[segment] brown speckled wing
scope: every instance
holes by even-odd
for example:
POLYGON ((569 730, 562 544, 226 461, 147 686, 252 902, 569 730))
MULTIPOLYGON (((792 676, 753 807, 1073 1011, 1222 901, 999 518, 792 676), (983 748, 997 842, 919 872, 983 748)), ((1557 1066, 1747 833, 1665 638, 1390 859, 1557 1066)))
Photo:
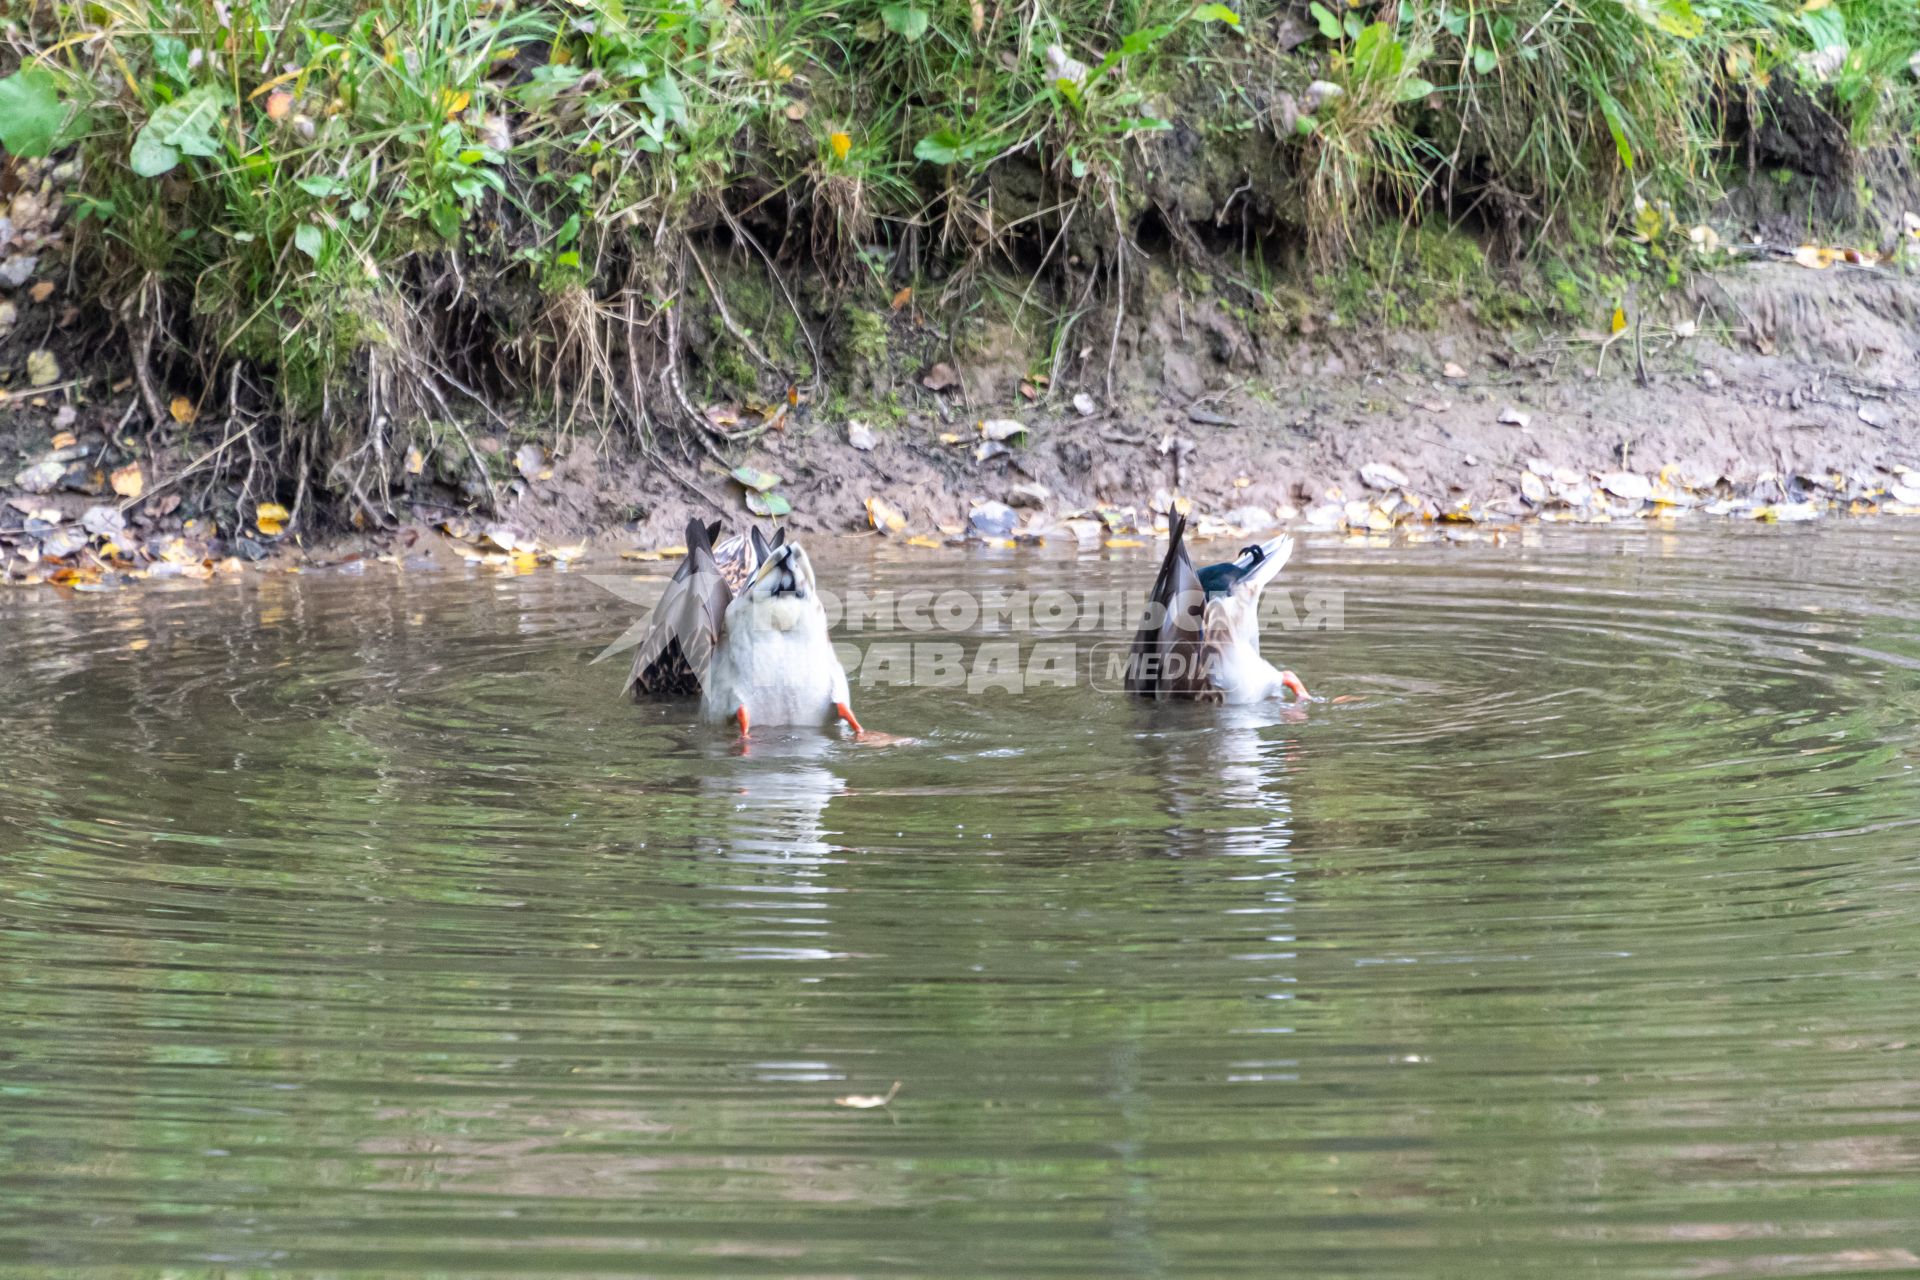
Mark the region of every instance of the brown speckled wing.
POLYGON ((735 581, 744 584, 751 576, 750 553, 745 537, 735 536, 714 549, 711 539, 720 526, 708 527, 693 519, 687 529, 687 552, 653 613, 649 629, 636 653, 625 690, 637 700, 690 697, 701 694, 701 679, 720 633, 725 613, 736 592, 735 581))

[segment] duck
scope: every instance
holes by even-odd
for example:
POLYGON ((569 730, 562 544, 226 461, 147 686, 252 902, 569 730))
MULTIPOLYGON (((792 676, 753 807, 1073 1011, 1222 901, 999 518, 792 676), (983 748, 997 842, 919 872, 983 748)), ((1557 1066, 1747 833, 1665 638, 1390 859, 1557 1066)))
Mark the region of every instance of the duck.
POLYGON ((1126 692, 1152 701, 1185 700, 1234 705, 1255 703, 1290 693, 1298 702, 1311 699, 1305 685, 1294 672, 1274 667, 1260 654, 1259 596, 1287 562, 1294 548, 1292 537, 1282 536, 1245 547, 1233 560, 1195 568, 1184 544, 1186 515, 1176 510, 1169 518, 1169 544, 1149 597, 1146 615, 1132 642, 1124 682, 1126 692))
POLYGON ((716 543, 723 526, 694 519, 687 525, 687 551, 653 612, 624 689, 637 700, 698 696, 703 720, 716 723, 733 722, 744 737, 753 726, 818 726, 844 721, 858 737, 865 732, 851 709, 848 677, 832 646, 815 574, 806 552, 780 529, 770 542, 757 527, 716 543))

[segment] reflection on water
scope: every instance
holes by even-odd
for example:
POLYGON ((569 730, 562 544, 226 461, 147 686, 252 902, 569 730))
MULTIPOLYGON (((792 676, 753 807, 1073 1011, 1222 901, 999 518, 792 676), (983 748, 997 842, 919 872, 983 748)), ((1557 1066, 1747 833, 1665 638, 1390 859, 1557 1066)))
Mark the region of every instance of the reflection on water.
MULTIPOLYGON (((891 687, 855 691, 863 721, 911 740, 874 748, 823 733, 763 731, 747 751, 678 710, 620 704, 618 670, 586 660, 631 619, 582 577, 295 577, 64 600, 22 593, 0 599, 0 701, 11 750, 0 775, 0 1265, 30 1272, 765 1275, 1815 1275, 1920 1271, 1920 785, 1920 539, 1894 525, 1533 535, 1508 547, 1303 548, 1293 582, 1346 592, 1343 632, 1269 633, 1269 649, 1342 705, 1151 709, 1081 688, 1002 695, 891 687), (832 1103, 898 1081, 900 1096, 873 1112, 832 1103)), ((1054 551, 958 560, 865 547, 822 551, 823 575, 865 587, 1114 588, 1151 574, 1151 551, 1108 562, 1054 551)))

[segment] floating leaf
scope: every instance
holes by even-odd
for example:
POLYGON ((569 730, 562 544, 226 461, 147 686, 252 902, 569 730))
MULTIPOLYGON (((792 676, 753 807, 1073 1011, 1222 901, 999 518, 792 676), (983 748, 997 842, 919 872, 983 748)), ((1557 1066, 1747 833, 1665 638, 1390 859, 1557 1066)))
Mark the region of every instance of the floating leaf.
POLYGON ((169 413, 175 422, 182 425, 188 425, 195 421, 197 414, 197 409, 192 400, 185 396, 174 396, 169 403, 169 413))
POLYGON ((902 1083, 896 1080, 885 1095, 873 1095, 851 1094, 835 1098, 834 1103, 839 1106, 856 1109, 872 1109, 887 1106, 898 1093, 902 1083))
POLYGON ((750 512, 756 515, 766 517, 780 517, 789 514, 791 510, 791 503, 784 495, 777 493, 765 493, 751 490, 745 494, 745 505, 750 512))
POLYGON ((865 505, 871 527, 887 534, 899 532, 905 528, 907 521, 906 515, 881 497, 875 496, 867 499, 865 505))
POLYGON ((267 536, 277 536, 282 533, 290 514, 286 508, 277 503, 259 503, 255 510, 254 523, 259 532, 267 536))
POLYGON ((942 545, 940 541, 925 535, 912 535, 905 540, 906 545, 913 546, 918 548, 937 549, 942 545))
POLYGON ((141 497, 145 488, 144 475, 140 464, 135 462, 114 470, 110 476, 110 485, 115 493, 125 499, 132 500, 141 497))
POLYGON ((750 466, 743 465, 733 469, 730 476, 748 489, 763 492, 770 490, 781 482, 781 477, 776 474, 760 470, 750 466))

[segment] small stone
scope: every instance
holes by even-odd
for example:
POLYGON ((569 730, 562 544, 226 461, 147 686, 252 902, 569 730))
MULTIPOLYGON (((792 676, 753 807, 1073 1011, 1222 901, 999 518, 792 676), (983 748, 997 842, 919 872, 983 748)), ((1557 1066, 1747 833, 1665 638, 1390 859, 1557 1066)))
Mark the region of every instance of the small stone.
POLYGON ((847 435, 848 443, 857 450, 870 451, 876 447, 877 439, 872 428, 865 424, 857 421, 852 421, 847 424, 847 435))
POLYGON ((1072 402, 1076 411, 1083 417, 1092 417, 1097 411, 1098 407, 1093 397, 1082 391, 1074 396, 1072 402))
POLYGON ((1037 508, 1044 507, 1051 495, 1047 486, 1036 482, 1029 482, 1014 485, 1009 492, 1008 501, 1012 507, 1037 508))
POLYGON ((1499 413, 1497 420, 1500 424, 1517 427, 1524 430, 1530 423, 1531 415, 1511 406, 1507 406, 1499 413))
POLYGON ((1380 463, 1368 463, 1361 467, 1359 473, 1363 482, 1369 487, 1381 491, 1406 488, 1410 483, 1406 475, 1398 469, 1388 464, 1380 463))
POLYGON ((1699 383, 1708 390, 1717 390, 1723 386, 1723 381, 1720 375, 1713 369, 1703 369, 1699 375, 1699 383))
POLYGON ((1602 477, 1601 486, 1609 494, 1622 499, 1643 501, 1651 497, 1652 491, 1651 483, 1647 477, 1636 473, 1616 472, 1602 477))

